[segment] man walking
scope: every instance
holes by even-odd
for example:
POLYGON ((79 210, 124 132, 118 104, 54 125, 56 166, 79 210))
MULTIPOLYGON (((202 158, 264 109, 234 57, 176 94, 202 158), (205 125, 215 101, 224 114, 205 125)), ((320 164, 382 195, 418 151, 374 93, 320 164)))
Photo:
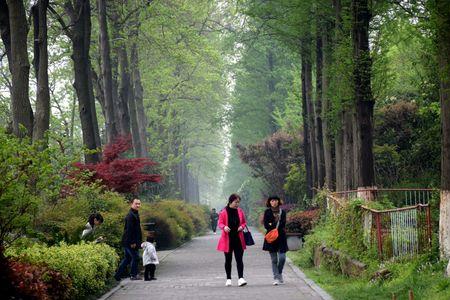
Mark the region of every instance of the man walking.
POLYGON ((210 216, 211 226, 212 230, 216 235, 216 231, 219 215, 217 213, 215 208, 212 208, 210 216))
POLYGON ((138 271, 138 265, 139 257, 138 250, 141 244, 142 240, 142 234, 140 224, 140 220, 138 210, 140 209, 141 203, 140 199, 135 198, 130 202, 131 207, 125 219, 124 232, 122 238, 122 244, 124 248, 125 256, 121 262, 117 271, 114 276, 117 281, 120 281, 121 277, 125 270, 127 266, 131 263, 130 279, 135 280, 139 279, 137 275, 138 271))

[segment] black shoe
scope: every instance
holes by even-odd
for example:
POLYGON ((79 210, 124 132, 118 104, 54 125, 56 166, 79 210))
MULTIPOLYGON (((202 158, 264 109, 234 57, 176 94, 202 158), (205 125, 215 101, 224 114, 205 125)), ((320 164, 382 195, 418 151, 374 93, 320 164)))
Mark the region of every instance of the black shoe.
POLYGON ((144 281, 150 281, 152 279, 146 278, 148 279, 144 279, 144 281))
POLYGON ((149 279, 151 280, 157 280, 157 278, 156 277, 152 277, 152 278, 149 279))

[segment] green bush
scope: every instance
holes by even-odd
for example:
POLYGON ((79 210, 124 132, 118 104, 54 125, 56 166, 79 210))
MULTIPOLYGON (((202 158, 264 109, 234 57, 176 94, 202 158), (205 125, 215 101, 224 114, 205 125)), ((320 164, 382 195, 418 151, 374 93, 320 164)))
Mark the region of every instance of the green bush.
POLYGON ((42 204, 54 201, 58 196, 61 185, 64 179, 61 175, 62 171, 68 164, 68 158, 60 154, 59 150, 51 146, 42 150, 40 143, 30 144, 28 139, 18 139, 5 133, 3 129, 0 129, 0 173, 2 177, 0 181, 0 222, 0 244, 8 245, 9 239, 13 239, 29 231, 34 218, 42 204))
POLYGON ((161 249, 171 248, 179 245, 183 242, 191 239, 193 236, 201 234, 206 230, 208 222, 208 208, 202 206, 191 204, 178 200, 162 200, 151 204, 143 206, 141 210, 141 223, 156 222, 156 237, 157 247, 161 249))
POLYGON ((123 229, 123 220, 129 208, 123 196, 114 192, 106 191, 96 184, 91 185, 82 185, 76 188, 72 195, 58 200, 55 204, 42 206, 38 215, 35 225, 40 239, 50 245, 56 244, 62 241, 69 243, 76 243, 80 241, 82 232, 90 214, 94 212, 100 212, 104 218, 103 224, 95 229, 94 234, 88 236, 88 239, 93 239, 99 236, 103 236, 108 244, 116 248, 121 248, 120 242, 123 229))
POLYGON ((96 295, 105 289, 106 283, 110 280, 117 265, 118 257, 114 249, 105 244, 82 243, 77 245, 68 245, 63 243, 59 245, 49 247, 35 243, 32 247, 20 249, 10 248, 7 250, 6 255, 17 258, 21 261, 36 265, 45 264, 51 269, 62 273, 70 277, 73 285, 74 291, 71 298, 82 299, 90 295, 96 295))

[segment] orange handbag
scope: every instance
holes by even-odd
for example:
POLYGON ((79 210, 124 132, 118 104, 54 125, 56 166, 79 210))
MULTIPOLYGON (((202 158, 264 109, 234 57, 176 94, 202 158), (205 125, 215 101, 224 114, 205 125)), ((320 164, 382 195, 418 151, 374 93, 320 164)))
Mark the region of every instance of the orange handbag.
POLYGON ((276 228, 270 231, 265 235, 265 239, 268 243, 272 243, 277 239, 279 234, 278 233, 278 229, 276 228))
POLYGON ((265 239, 268 243, 272 243, 277 240, 277 239, 279 235, 278 229, 279 223, 281 219, 282 212, 280 208, 280 216, 275 228, 271 230, 265 235, 265 239))

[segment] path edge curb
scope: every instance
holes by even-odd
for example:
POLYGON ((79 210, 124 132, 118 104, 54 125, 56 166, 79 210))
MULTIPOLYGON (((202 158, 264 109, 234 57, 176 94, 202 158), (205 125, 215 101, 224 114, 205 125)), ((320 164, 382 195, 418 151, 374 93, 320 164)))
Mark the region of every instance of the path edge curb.
POLYGON ((323 289, 305 275, 304 272, 299 269, 293 262, 289 257, 286 257, 286 262, 287 260, 288 264, 297 276, 298 276, 305 281, 307 285, 320 295, 324 300, 333 300, 333 298, 323 289))

